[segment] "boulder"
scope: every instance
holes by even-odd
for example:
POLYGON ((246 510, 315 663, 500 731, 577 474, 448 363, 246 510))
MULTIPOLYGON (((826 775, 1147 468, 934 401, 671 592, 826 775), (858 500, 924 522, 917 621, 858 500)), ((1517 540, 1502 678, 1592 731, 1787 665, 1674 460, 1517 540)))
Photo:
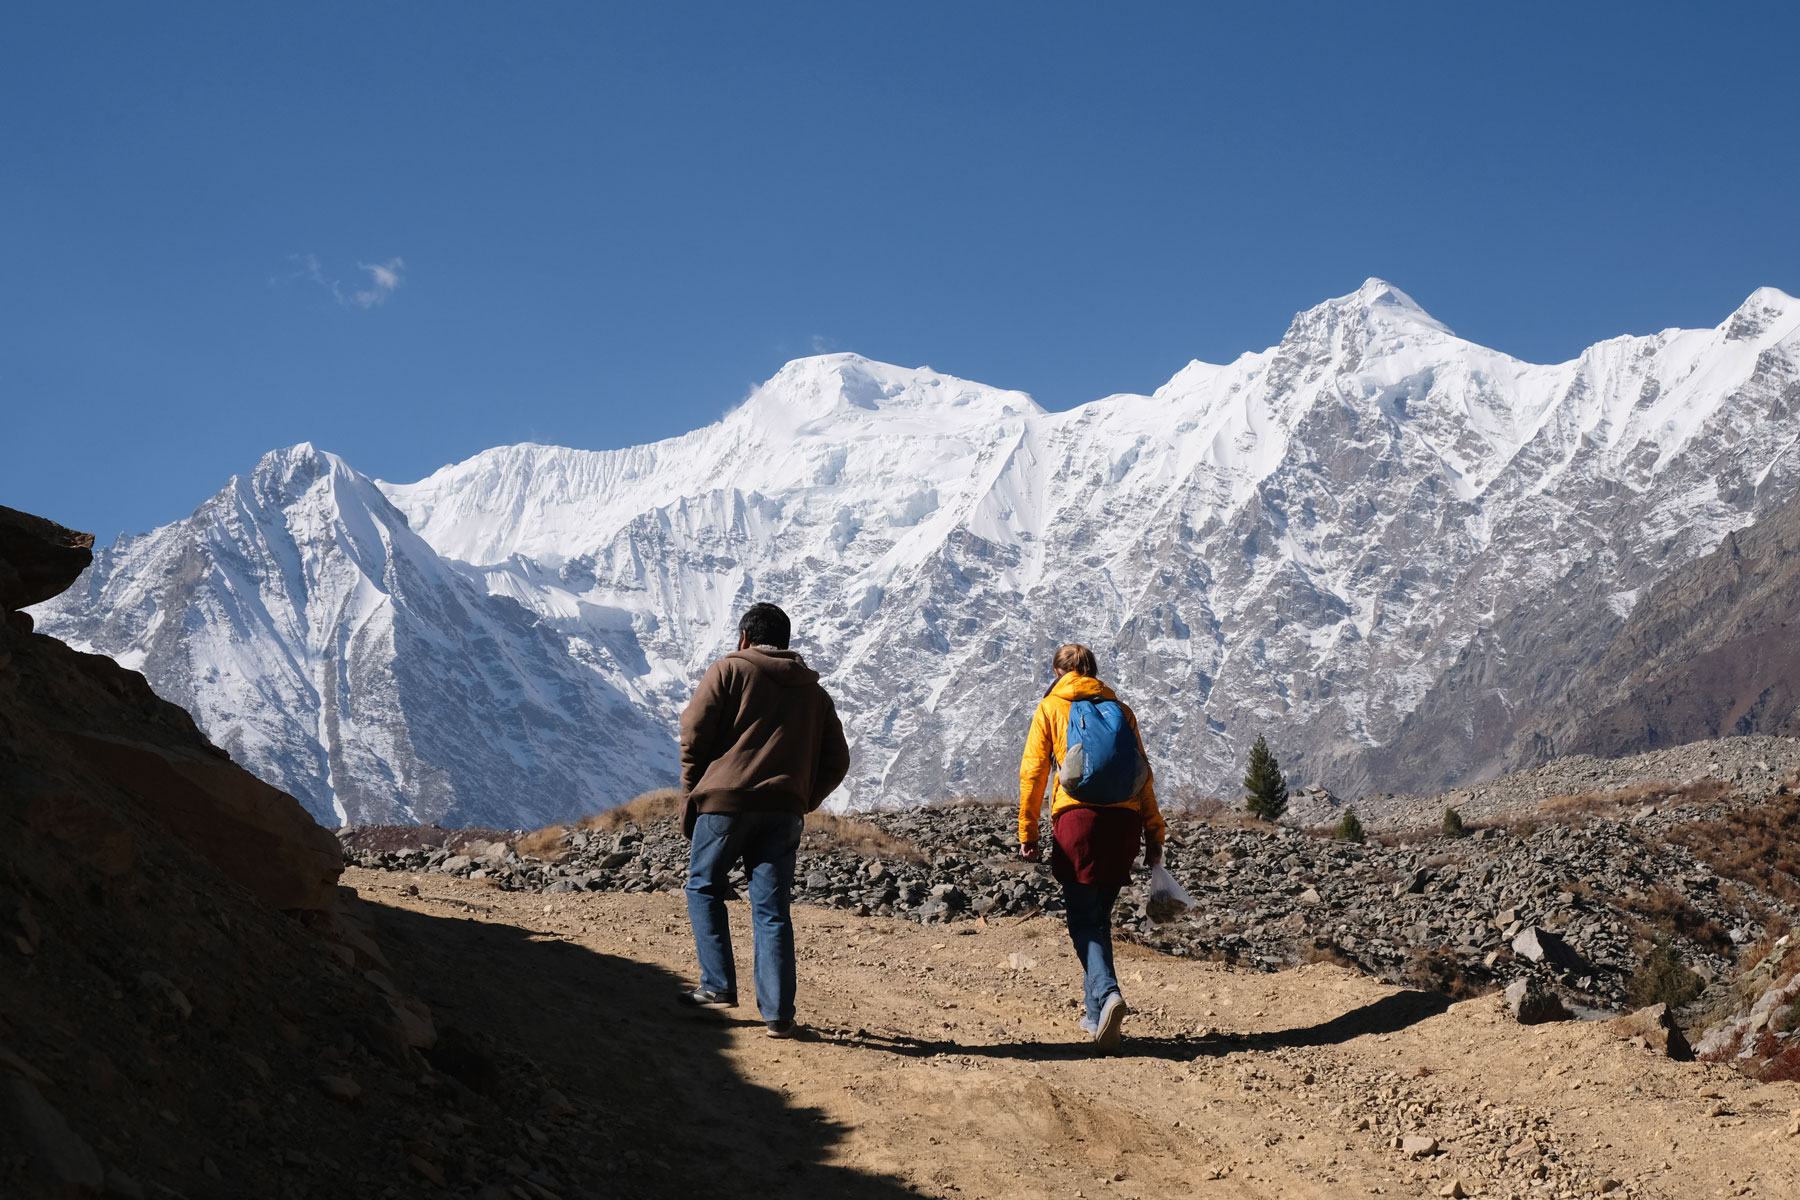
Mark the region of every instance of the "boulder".
POLYGON ((1642 1038, 1649 1047, 1664 1056, 1677 1061, 1691 1061, 1695 1058, 1693 1049, 1670 1013, 1667 1004, 1661 1003, 1638 1010, 1606 1023, 1606 1028, 1617 1037, 1623 1039, 1642 1038))
POLYGON ((1504 998, 1508 1012, 1522 1025, 1532 1025, 1570 1019, 1570 1015, 1558 997, 1533 976, 1517 980, 1505 989, 1504 998))
MULTIPOLYGON (((282 909, 325 909, 334 903, 343 860, 338 840, 314 821, 294 798, 249 774, 205 738, 186 711, 156 696, 143 676, 101 655, 78 653, 54 638, 22 635, 8 625, 0 631, 0 764, 10 764, 12 796, 29 829, 66 845, 100 877, 116 878, 132 871, 131 806, 151 816, 226 875, 268 903, 282 909)), ((0 509, 0 595, 6 606, 49 598, 73 581, 90 557, 91 537, 9 509, 0 509)))
POLYGON ((30 1161, 32 1171, 45 1195, 61 1197, 99 1196, 106 1176, 94 1151, 69 1125, 61 1113, 46 1101, 35 1085, 24 1077, 9 1074, 0 1077, 0 1119, 4 1119, 30 1161))
POLYGON ((285 909, 327 909, 336 901, 336 882, 344 865, 337 839, 315 821, 293 797, 261 781, 235 764, 169 747, 156 747, 79 734, 66 734, 73 753, 81 757, 87 772, 103 774, 222 872, 274 907, 285 909))
POLYGON ((92 562, 93 535, 71 530, 46 519, 0 505, 0 610, 12 611, 45 601, 65 591, 92 562))
POLYGON ((1514 953, 1531 962, 1550 966, 1576 975, 1592 973, 1592 968, 1580 954, 1573 950, 1561 936, 1536 926, 1524 928, 1511 942, 1514 953))

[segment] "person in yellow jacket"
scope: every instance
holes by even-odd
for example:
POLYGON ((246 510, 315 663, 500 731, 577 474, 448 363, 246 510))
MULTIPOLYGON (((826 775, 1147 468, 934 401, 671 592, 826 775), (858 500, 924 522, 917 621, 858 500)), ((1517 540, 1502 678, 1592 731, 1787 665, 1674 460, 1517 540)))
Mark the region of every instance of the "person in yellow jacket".
MULTIPOLYGON (((1153 775, 1146 770, 1142 784, 1129 799, 1108 805, 1085 804, 1066 793, 1060 780, 1055 783, 1051 812, 1052 832, 1051 869, 1063 889, 1068 931, 1085 973, 1085 1016, 1081 1025, 1102 1053, 1117 1052, 1127 1012, 1113 965, 1111 914, 1119 893, 1129 879, 1141 837, 1148 867, 1162 862, 1166 827, 1155 798, 1153 775)), ((1022 856, 1034 862, 1039 859, 1039 836, 1045 792, 1066 758, 1071 704, 1082 700, 1118 702, 1113 691, 1096 678, 1097 666, 1092 651, 1078 643, 1060 646, 1052 662, 1057 678, 1035 711, 1020 767, 1019 836, 1022 856)), ((1138 724, 1128 705, 1119 704, 1135 735, 1138 724)))

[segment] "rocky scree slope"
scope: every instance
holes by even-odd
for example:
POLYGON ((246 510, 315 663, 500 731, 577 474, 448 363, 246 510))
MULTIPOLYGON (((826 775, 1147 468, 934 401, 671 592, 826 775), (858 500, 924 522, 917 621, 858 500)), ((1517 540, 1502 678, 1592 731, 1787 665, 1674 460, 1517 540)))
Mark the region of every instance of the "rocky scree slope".
POLYGON ((0 509, 0 1195, 11 1197, 437 1196, 445 1172, 509 1180, 545 1170, 543 1137, 591 1131, 606 1109, 551 1091, 535 1064, 438 1015, 411 993, 374 938, 366 908, 338 891, 339 847, 292 799, 243 771, 201 735, 185 712, 155 696, 141 675, 42 635, 18 608, 69 584, 86 564, 91 538, 9 509, 0 509))
POLYGON ((1669 575, 1649 590, 1603 655, 1563 700, 1533 718, 1532 737, 1569 750, 1602 753, 1633 752, 1661 744, 1691 742, 1753 730, 1788 736, 1800 731, 1800 584, 1800 500, 1792 499, 1750 528, 1729 534, 1715 551, 1669 575))
POLYGON ((1800 464, 1800 302, 1763 288, 1718 327, 1607 340, 1567 364, 1531 365, 1458 338, 1394 286, 1373 281, 1298 315, 1278 345, 1222 365, 1192 363, 1151 395, 1120 395, 1050 414, 1022 394, 840 353, 791 362, 717 424, 665 442, 602 453, 528 444, 491 450, 411 484, 376 484, 308 446, 275 453, 184 521, 103 552, 82 586, 40 611, 60 637, 142 667, 161 691, 190 705, 217 740, 328 819, 524 826, 601 807, 673 779, 673 720, 705 664, 732 645, 734 618, 751 599, 781 601, 847 717, 855 764, 834 805, 885 806, 1009 791, 1019 739, 1055 643, 1080 639, 1100 651, 1103 674, 1135 702, 1165 790, 1231 791, 1249 742, 1267 732, 1297 780, 1339 792, 1433 790, 1561 753, 1560 731, 1525 726, 1617 637, 1644 591, 1793 497, 1800 464))
MULTIPOLYGON (((1258 822, 1169 813, 1171 870, 1198 904, 1175 920, 1152 920, 1143 878, 1122 898, 1119 919, 1128 936, 1169 954, 1220 959, 1267 971, 1324 959, 1350 963, 1381 979, 1463 995, 1524 980, 1580 1011, 1616 1013, 1654 1000, 1642 976, 1656 942, 1665 940, 1696 978, 1695 1013, 1724 997, 1750 949, 1800 918, 1800 890, 1773 891, 1715 865, 1708 839, 1684 836, 1737 810, 1799 804, 1792 767, 1780 783, 1753 772, 1751 791, 1698 771, 1696 781, 1542 796, 1535 781, 1523 784, 1509 821, 1485 824, 1461 839, 1424 834, 1359 844, 1258 822)), ((1060 914, 1060 891, 1046 868, 1019 860, 1013 841, 1011 807, 968 804, 864 815, 889 843, 882 850, 832 824, 808 832, 796 874, 796 899, 865 915, 895 916, 930 924, 1060 914)), ((349 863, 369 869, 454 874, 504 889, 559 894, 584 891, 679 892, 685 881, 687 844, 672 813, 633 819, 629 808, 590 828, 562 829, 521 842, 516 835, 424 846, 416 830, 350 827, 339 832, 349 863)), ((1800 761, 1800 746, 1783 739, 1790 761, 1800 761)))
POLYGON ((1723 788, 1747 803, 1765 803, 1800 770, 1800 737, 1757 735, 1694 742, 1617 758, 1571 755, 1503 776, 1440 793, 1420 794, 1377 793, 1365 795, 1351 804, 1334 795, 1297 794, 1282 821, 1297 827, 1335 825, 1350 806, 1370 832, 1399 832, 1438 827, 1445 808, 1454 808, 1467 821, 1510 822, 1533 818, 1547 802, 1599 795, 1654 794, 1681 791, 1712 793, 1723 788))

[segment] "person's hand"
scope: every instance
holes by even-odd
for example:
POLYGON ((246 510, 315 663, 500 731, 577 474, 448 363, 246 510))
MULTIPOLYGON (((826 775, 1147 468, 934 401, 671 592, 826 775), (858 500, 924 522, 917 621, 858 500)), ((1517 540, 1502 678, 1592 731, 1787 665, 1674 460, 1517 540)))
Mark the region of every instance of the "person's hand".
POLYGON ((1147 867, 1152 868, 1162 864, 1164 860, 1164 846, 1159 843, 1149 843, 1146 848, 1145 860, 1147 867))
POLYGON ((1040 858, 1039 842, 1031 841, 1022 843, 1019 848, 1021 857, 1026 861, 1037 862, 1040 858))

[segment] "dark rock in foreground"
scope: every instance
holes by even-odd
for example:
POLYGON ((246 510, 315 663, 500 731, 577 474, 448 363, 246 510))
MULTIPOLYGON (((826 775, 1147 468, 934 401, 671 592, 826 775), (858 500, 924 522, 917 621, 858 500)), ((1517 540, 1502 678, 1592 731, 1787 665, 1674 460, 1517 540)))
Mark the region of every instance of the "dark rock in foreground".
POLYGON ((49 599, 65 591, 92 562, 93 535, 66 528, 46 519, 0 505, 0 610, 17 610, 49 599))

